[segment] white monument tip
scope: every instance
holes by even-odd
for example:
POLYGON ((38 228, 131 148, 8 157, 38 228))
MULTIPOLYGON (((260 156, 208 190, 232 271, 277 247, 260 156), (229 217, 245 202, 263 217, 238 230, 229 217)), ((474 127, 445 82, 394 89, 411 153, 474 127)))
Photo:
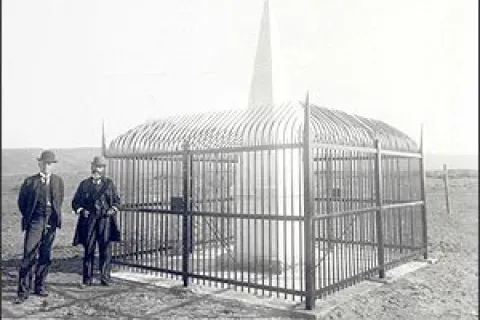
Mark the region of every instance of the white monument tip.
POLYGON ((270 8, 269 1, 264 1, 263 14, 261 19, 253 71, 249 97, 248 108, 253 108, 261 106, 266 106, 285 103, 289 101, 287 94, 288 91, 287 78, 284 72, 285 68, 284 62, 282 56, 282 52, 279 35, 276 26, 278 22, 275 18, 274 14, 270 8))

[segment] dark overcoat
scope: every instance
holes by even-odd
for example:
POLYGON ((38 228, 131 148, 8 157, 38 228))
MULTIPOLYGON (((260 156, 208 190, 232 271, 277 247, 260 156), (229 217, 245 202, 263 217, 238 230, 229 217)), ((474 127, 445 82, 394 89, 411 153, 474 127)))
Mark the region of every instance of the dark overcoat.
MULTIPOLYGON (((42 183, 41 180, 41 176, 39 173, 25 179, 20 189, 18 200, 18 205, 22 218, 21 226, 23 231, 27 229, 31 222, 34 211, 37 204, 39 194, 40 194, 39 190, 42 183)), ((64 197, 64 184, 62 178, 55 174, 51 174, 49 183, 51 195, 52 207, 57 215, 57 226, 55 227, 61 228, 62 218, 61 209, 64 197)))
POLYGON ((108 226, 104 235, 106 241, 120 241, 121 239, 119 227, 117 221, 116 214, 110 216, 106 216, 107 211, 114 206, 118 207, 120 204, 120 199, 114 184, 112 180, 106 177, 101 177, 100 189, 96 189, 92 178, 85 179, 80 184, 76 192, 72 201, 72 207, 75 212, 80 208, 88 210, 90 214, 87 218, 82 214, 79 215, 73 241, 74 246, 81 244, 85 246, 88 238, 95 230, 96 219, 101 217, 108 226))

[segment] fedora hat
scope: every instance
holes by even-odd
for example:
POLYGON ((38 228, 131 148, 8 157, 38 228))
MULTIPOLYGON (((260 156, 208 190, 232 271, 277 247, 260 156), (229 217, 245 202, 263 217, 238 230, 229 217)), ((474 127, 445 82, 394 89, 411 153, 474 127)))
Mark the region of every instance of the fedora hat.
POLYGON ((55 155, 52 151, 48 150, 43 150, 39 158, 37 158, 38 161, 42 161, 48 163, 54 163, 59 162, 55 159, 55 155))
POLYGON ((91 163, 92 166, 97 166, 97 167, 101 166, 105 166, 107 165, 106 161, 103 157, 99 156, 95 156, 93 159, 93 161, 91 163))

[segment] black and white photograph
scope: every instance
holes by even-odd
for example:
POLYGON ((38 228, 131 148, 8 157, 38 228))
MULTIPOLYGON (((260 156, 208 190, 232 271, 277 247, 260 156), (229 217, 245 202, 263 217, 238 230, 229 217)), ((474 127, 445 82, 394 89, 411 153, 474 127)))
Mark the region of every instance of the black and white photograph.
POLYGON ((339 0, 3 0, 2 5, 2 108, 1 319, 478 319, 478 1, 470 0, 339 0))

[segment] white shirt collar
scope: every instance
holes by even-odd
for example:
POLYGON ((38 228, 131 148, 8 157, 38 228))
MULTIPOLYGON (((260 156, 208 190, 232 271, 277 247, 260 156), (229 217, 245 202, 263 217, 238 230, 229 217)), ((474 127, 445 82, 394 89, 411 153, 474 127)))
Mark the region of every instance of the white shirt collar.
POLYGON ((42 182, 47 183, 45 184, 49 184, 50 180, 51 174, 45 174, 41 172, 39 173, 42 180, 42 182))
POLYGON ((95 183, 100 183, 102 181, 102 177, 96 178, 92 176, 91 177, 91 178, 94 184, 95 183))

